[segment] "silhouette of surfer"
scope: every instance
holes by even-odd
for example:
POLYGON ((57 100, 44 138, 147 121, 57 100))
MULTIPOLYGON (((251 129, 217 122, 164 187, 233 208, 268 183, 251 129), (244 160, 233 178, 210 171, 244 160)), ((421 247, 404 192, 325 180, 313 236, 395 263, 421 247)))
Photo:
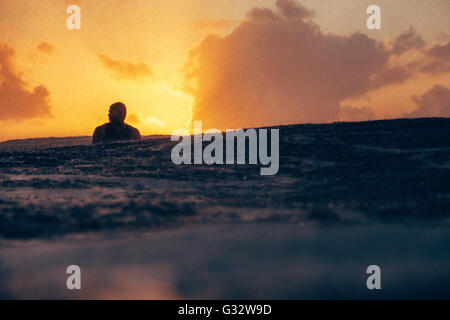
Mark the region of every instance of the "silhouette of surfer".
POLYGON ((98 144, 119 141, 142 140, 139 130, 129 125, 124 122, 126 117, 126 107, 122 102, 118 102, 111 105, 109 109, 109 118, 110 122, 97 127, 94 132, 92 140, 92 144, 98 144))

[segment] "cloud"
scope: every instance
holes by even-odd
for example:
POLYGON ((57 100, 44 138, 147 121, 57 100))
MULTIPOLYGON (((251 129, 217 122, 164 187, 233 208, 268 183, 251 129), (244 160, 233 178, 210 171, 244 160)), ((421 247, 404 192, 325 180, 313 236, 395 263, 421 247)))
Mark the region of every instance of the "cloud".
POLYGON ((371 108, 367 107, 355 107, 347 105, 343 105, 340 109, 340 121, 365 121, 374 120, 375 118, 375 114, 373 110, 371 108))
POLYGON ((139 117, 135 114, 131 114, 127 116, 127 121, 134 124, 138 124, 142 122, 141 121, 139 117))
POLYGON ((295 18, 301 19, 308 18, 313 16, 313 12, 305 7, 303 5, 292 0, 277 0, 276 4, 278 8, 278 9, 282 16, 288 19, 297 19, 295 18))
POLYGON ((127 116, 127 121, 134 124, 144 124, 160 126, 164 126, 165 122, 164 121, 159 119, 154 116, 143 117, 142 115, 138 114, 129 114, 131 115, 127 116))
POLYGON ((148 116, 150 117, 146 117, 144 121, 149 124, 150 124, 158 126, 164 126, 164 121, 161 120, 153 116, 148 116))
POLYGON ((418 35, 413 27, 409 27, 411 28, 398 36, 395 41, 391 52, 395 55, 400 55, 410 50, 416 49, 420 49, 424 48, 425 44, 426 44, 422 37, 418 35))
POLYGON ((371 76, 371 81, 373 88, 377 88, 385 86, 392 84, 399 84, 403 82, 409 78, 414 72, 403 66, 390 66, 386 64, 381 68, 373 73, 372 78, 371 76))
POLYGON ((435 45, 427 51, 427 54, 430 56, 439 58, 444 59, 450 59, 450 42, 446 43, 448 44, 442 44, 444 45, 438 44, 435 45))
POLYGON ((276 0, 277 13, 268 8, 262 8, 256 7, 251 10, 246 16, 251 20, 266 20, 264 19, 272 20, 295 19, 301 19, 308 18, 313 16, 313 12, 295 1, 291 0, 276 0))
POLYGON ((432 61, 426 60, 425 60, 419 70, 424 73, 433 74, 447 73, 450 72, 450 65, 449 61, 431 60, 432 61))
MULTIPOLYGON (((227 36, 209 35, 197 46, 191 50, 185 69, 186 80, 186 88, 195 98, 193 113, 193 120, 203 120, 207 127, 220 129, 308 122, 326 122, 339 120, 341 102, 349 98, 361 96, 370 91, 385 86, 403 82, 412 75, 405 66, 393 65, 390 61, 393 55, 385 45, 361 33, 344 36, 332 34, 324 34, 314 22, 306 19, 312 16, 312 12, 293 1, 277 1, 276 11, 266 8, 254 8, 248 14, 246 20, 241 23, 227 36)), ((395 40, 394 46, 399 41, 403 44, 402 51, 418 45, 410 45, 418 40, 410 41, 411 36, 405 37, 395 40)))
POLYGON ((31 89, 28 88, 28 83, 21 78, 22 74, 14 70, 13 60, 14 56, 14 50, 6 44, 0 44, 0 120, 17 120, 35 118, 51 117, 51 108, 49 100, 50 95, 48 90, 45 86, 41 85, 31 89))
POLYGON ((98 54, 99 58, 102 64, 106 69, 110 71, 111 75, 118 80, 126 80, 143 81, 153 75, 152 71, 146 64, 141 62, 136 64, 126 61, 114 60, 107 56, 108 55, 98 54))
POLYGON ((278 21, 282 19, 281 17, 270 9, 266 8, 261 8, 255 7, 247 14, 247 18, 251 20, 278 20, 278 21))
POLYGON ((431 74, 439 74, 446 73, 450 72, 450 42, 444 44, 436 44, 427 50, 425 52, 425 58, 418 62, 420 72, 431 74))
POLYGON ((416 118, 421 117, 450 117, 450 90, 446 87, 439 85, 434 85, 433 88, 421 96, 413 96, 412 99, 416 104, 418 108, 412 112, 406 115, 406 117, 416 118))
POLYGON ((37 48, 42 52, 45 53, 49 54, 53 53, 54 50, 54 46, 51 44, 47 42, 40 42, 37 48))

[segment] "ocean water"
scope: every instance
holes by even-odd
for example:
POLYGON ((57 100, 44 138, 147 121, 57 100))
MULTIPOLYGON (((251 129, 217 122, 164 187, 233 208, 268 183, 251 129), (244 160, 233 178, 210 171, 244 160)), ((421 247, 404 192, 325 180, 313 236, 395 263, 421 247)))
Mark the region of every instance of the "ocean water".
POLYGON ((190 298, 342 299, 359 299, 450 298, 450 123, 450 119, 413 119, 315 125, 280 126, 280 167, 277 176, 260 176, 260 165, 174 165, 169 157, 174 143, 166 136, 152 136, 140 142, 92 146, 88 137, 33 139, 0 143, 0 298, 93 299, 112 298, 190 298), (82 269, 82 290, 67 290, 65 268, 73 263, 82 269), (372 264, 380 265, 382 272, 382 290, 368 290, 366 268, 372 264))

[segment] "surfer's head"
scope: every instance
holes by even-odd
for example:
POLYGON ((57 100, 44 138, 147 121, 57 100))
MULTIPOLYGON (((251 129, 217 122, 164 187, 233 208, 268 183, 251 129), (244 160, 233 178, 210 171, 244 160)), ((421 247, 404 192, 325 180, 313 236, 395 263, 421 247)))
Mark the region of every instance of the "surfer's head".
POLYGON ((123 103, 119 102, 112 104, 109 109, 109 114, 108 114, 110 122, 113 123, 118 124, 123 123, 126 117, 126 107, 123 103))

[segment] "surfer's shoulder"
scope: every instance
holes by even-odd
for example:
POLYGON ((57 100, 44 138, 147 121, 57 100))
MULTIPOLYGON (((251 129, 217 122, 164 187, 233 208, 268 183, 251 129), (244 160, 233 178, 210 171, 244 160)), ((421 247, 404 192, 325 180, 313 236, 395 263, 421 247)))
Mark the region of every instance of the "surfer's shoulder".
POLYGON ((102 131, 104 132, 108 126, 109 124, 107 123, 103 123, 105 124, 96 127, 94 131, 95 132, 102 132, 102 131))
POLYGON ((100 143, 104 141, 106 134, 106 129, 108 125, 108 123, 103 124, 95 128, 93 135, 92 142, 92 144, 100 143))
POLYGON ((125 124, 127 128, 130 133, 130 137, 131 139, 140 140, 141 138, 141 137, 140 133, 138 129, 128 124, 125 124))

